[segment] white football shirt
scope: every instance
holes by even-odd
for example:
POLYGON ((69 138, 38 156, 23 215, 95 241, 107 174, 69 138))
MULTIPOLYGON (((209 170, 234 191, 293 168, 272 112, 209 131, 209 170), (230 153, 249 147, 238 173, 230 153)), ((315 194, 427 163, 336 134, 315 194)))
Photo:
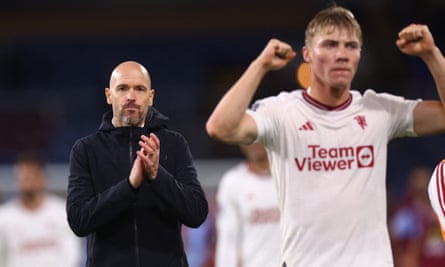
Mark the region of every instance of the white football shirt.
POLYGON ((281 266, 294 267, 342 267, 349 266, 374 267, 393 266, 392 256, 386 218, 386 191, 385 182, 387 151, 387 144, 393 137, 414 136, 413 125, 413 110, 417 101, 382 93, 378 94, 372 90, 367 90, 363 95, 357 91, 351 91, 349 100, 340 106, 333 108, 326 107, 312 98, 302 89, 291 92, 285 92, 256 102, 248 113, 252 115, 258 127, 258 141, 265 145, 271 165, 272 175, 275 179, 281 212, 282 234, 282 245, 281 266))
POLYGON ((218 187, 217 196, 217 203, 218 205, 216 227, 217 227, 217 239, 215 261, 215 267, 234 267, 238 266, 249 267, 270 267, 279 265, 280 255, 280 231, 279 220, 280 214, 278 206, 278 201, 273 179, 269 174, 257 174, 249 170, 247 163, 242 163, 228 170, 222 178, 218 187))
POLYGON ((66 218, 65 205, 63 200, 55 196, 47 195, 44 200, 43 206, 38 209, 33 211, 23 208, 21 202, 17 199, 12 200, 3 205, 0 209, 0 267, 21 267, 25 266, 42 267, 58 267, 62 266, 71 267, 79 267, 82 254, 81 239, 75 236, 69 228, 66 218))
POLYGON ((432 207, 438 219, 441 229, 443 239, 445 240, 445 160, 443 160, 438 164, 437 164, 433 172, 428 185, 428 194, 430 201, 432 207))

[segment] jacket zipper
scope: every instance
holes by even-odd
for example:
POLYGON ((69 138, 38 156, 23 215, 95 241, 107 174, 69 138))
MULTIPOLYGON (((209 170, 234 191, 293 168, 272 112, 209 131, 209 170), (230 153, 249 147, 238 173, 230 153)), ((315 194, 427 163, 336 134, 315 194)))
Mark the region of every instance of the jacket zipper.
MULTIPOLYGON (((138 231, 138 227, 136 217, 136 212, 134 207, 133 210, 133 226, 134 232, 135 248, 136 266, 140 267, 141 266, 139 254, 140 254, 139 249, 138 231)), ((130 171, 134 161, 133 154, 133 140, 132 142, 133 136, 133 130, 134 129, 130 128, 129 135, 129 153, 130 167, 130 171)))

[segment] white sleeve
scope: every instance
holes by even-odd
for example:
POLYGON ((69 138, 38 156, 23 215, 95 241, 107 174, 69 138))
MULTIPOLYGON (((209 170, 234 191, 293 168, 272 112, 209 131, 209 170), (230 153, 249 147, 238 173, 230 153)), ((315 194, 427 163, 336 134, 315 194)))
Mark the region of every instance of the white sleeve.
POLYGON ((240 251, 239 247, 240 245, 241 223, 238 206, 235 200, 236 190, 231 183, 230 176, 226 175, 221 180, 218 188, 217 197, 217 204, 218 206, 216 218, 216 228, 217 232, 216 241, 215 267, 236 267, 240 256, 240 251))
POLYGON ((74 234, 70 228, 66 219, 65 206, 61 204, 61 200, 57 199, 58 200, 53 200, 56 202, 58 215, 55 215, 54 219, 59 221, 59 227, 58 232, 61 245, 61 251, 59 257, 64 261, 64 266, 71 267, 77 267, 81 266, 81 261, 83 254, 83 248, 82 239, 78 237, 74 234))
POLYGON ((1 211, 0 214, 0 267, 5 267, 7 263, 7 257, 8 255, 6 245, 6 239, 4 226, 3 215, 1 211))
POLYGON ((432 175, 428 185, 428 194, 432 207, 435 212, 440 224, 442 232, 442 236, 445 241, 445 160, 442 160, 435 168, 432 175))
POLYGON ((391 121, 389 131, 389 137, 392 138, 405 137, 416 136, 416 133, 414 132, 413 117, 414 109, 421 99, 414 100, 406 99, 403 97, 394 95, 387 93, 377 93, 370 89, 365 91, 364 97, 373 99, 387 112, 389 120, 391 121))
POLYGON ((258 131, 258 135, 255 141, 267 145, 276 140, 279 135, 280 131, 280 127, 278 127, 278 123, 276 119, 277 118, 276 114, 279 114, 279 108, 280 104, 275 98, 269 97, 264 99, 258 100, 253 104, 251 108, 245 112, 250 115, 256 123, 258 131))
POLYGON ((62 234, 63 237, 61 238, 63 243, 62 248, 63 246, 64 262, 64 266, 72 267, 76 267, 81 266, 82 252, 82 239, 74 235, 74 234, 68 227, 62 234))

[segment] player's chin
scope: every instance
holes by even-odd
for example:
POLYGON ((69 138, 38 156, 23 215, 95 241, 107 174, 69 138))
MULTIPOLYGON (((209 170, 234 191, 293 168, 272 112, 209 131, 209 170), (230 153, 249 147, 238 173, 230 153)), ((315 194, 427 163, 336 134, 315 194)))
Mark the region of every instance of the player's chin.
POLYGON ((350 87, 351 81, 352 80, 343 79, 345 80, 337 80, 332 82, 330 87, 332 88, 345 89, 350 87))
POLYGON ((334 86, 332 87, 346 87, 350 85, 352 81, 352 77, 351 73, 343 73, 339 75, 335 75, 331 76, 330 84, 334 86))

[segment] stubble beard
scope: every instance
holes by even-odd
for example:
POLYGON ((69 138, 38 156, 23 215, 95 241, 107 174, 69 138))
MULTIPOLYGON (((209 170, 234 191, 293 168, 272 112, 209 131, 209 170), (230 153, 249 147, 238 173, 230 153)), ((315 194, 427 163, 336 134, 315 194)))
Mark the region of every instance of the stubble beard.
MULTIPOLYGON (((115 120, 118 126, 116 127, 139 127, 144 125, 145 118, 149 108, 143 108, 139 107, 136 109, 131 111, 127 111, 125 107, 120 107, 122 108, 112 110, 114 111, 113 121, 114 120, 115 120)), ((117 126, 113 123, 115 127, 117 126)))
POLYGON ((119 120, 123 126, 128 126, 130 127, 139 126, 141 123, 142 118, 140 112, 138 112, 138 114, 134 116, 120 113, 122 114, 119 116, 119 120))

